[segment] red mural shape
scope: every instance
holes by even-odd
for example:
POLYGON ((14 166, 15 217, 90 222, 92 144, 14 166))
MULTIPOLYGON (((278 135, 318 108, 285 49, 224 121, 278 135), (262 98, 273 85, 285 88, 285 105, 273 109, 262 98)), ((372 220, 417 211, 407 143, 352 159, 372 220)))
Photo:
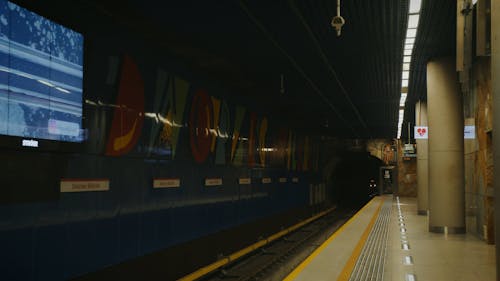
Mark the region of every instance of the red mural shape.
POLYGON ((213 114, 211 100, 208 94, 203 90, 198 90, 194 95, 192 102, 189 122, 190 140, 191 149, 194 159, 198 163, 203 163, 208 157, 210 153, 211 141, 212 140, 210 132, 213 114))
POLYGON ((120 156, 129 152, 136 144, 141 133, 144 119, 144 82, 137 66, 130 56, 124 55, 123 64, 121 70, 120 82, 118 90, 118 96, 116 102, 117 108, 115 108, 112 124, 108 139, 106 151, 106 155, 113 156, 120 156))

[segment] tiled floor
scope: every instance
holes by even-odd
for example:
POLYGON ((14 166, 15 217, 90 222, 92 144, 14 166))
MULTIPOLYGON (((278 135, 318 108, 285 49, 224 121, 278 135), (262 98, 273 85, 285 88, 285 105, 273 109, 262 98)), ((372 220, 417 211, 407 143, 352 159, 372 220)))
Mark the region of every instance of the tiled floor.
POLYGON ((495 280, 495 249, 493 245, 488 245, 474 236, 467 234, 455 235, 449 235, 430 233, 427 229, 428 225, 427 216, 418 216, 416 210, 416 198, 400 198, 399 208, 396 200, 394 202, 390 225, 390 230, 384 280, 391 281, 412 280, 407 274, 413 274, 413 280, 426 281, 445 281, 449 280, 458 281, 482 281, 495 280), (405 257, 411 257, 413 264, 405 266, 405 257), (407 233, 401 233, 401 228, 405 228, 407 233), (399 209, 400 209, 402 217, 402 222, 399 217, 399 209), (405 250, 403 244, 407 244, 409 249, 405 250))

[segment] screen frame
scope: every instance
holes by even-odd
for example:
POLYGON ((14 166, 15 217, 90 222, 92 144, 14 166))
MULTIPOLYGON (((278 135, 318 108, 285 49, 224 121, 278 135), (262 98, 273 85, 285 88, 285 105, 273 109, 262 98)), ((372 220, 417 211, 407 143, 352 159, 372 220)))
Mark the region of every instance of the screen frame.
POLYGON ((51 21, 56 24, 80 34, 83 38, 82 55, 82 86, 81 107, 82 109, 81 124, 80 130, 83 130, 83 139, 80 141, 68 141, 48 139, 19 136, 0 134, 0 148, 3 149, 23 151, 44 152, 81 152, 88 142, 88 138, 87 115, 87 109, 85 104, 86 90, 87 86, 85 73, 87 72, 88 48, 87 37, 80 27, 78 28, 71 24, 66 23, 62 23, 49 13, 44 12, 23 1, 7 0, 8 1, 38 15, 39 16, 51 21), (23 141, 35 141, 38 143, 38 147, 27 146, 23 146, 23 141))

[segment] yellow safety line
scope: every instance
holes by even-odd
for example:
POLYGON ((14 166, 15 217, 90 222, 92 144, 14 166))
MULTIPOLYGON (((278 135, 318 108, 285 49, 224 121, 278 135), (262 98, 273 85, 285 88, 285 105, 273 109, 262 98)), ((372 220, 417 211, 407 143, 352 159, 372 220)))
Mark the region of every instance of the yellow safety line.
POLYGON ((230 255, 219 260, 213 263, 199 269, 177 280, 180 281, 190 281, 198 279, 203 276, 251 252, 258 249, 263 246, 270 243, 275 240, 299 228, 304 225, 317 219, 325 215, 336 209, 334 207, 321 212, 314 216, 308 219, 294 225, 288 228, 259 241, 230 255))
POLYGON ((369 235, 377 218, 381 208, 384 201, 382 199, 371 220, 360 239, 357 244, 351 256, 346 263, 340 275, 336 281, 345 281, 349 280, 349 278, 360 255, 363 247, 364 246, 369 235))
MULTIPOLYGON (((295 279, 304 269, 306 267, 312 262, 315 257, 319 254, 339 235, 344 231, 346 227, 352 223, 363 211, 374 203, 377 197, 375 197, 344 224, 334 233, 320 246, 298 266, 282 281, 290 281, 295 279)), ((379 207, 380 209, 381 203, 379 207)))

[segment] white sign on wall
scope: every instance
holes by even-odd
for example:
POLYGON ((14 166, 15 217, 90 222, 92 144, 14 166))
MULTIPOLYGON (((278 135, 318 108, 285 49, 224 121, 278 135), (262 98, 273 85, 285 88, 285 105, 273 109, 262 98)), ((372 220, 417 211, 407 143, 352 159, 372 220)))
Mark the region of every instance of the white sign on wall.
POLYGON ((206 178, 205 181, 205 186, 221 186, 223 183, 222 178, 206 178))
POLYGON ((475 139, 475 126, 465 126, 464 129, 464 139, 475 139))
POLYGON ((60 184, 60 192, 80 192, 101 191, 105 191, 109 190, 109 179, 61 179, 60 184))
POLYGON ((180 179, 178 178, 155 178, 157 179, 153 179, 153 188, 173 188, 180 187, 180 179))
POLYGON ((415 126, 414 129, 414 138, 417 139, 428 139, 428 127, 426 126, 415 126))

